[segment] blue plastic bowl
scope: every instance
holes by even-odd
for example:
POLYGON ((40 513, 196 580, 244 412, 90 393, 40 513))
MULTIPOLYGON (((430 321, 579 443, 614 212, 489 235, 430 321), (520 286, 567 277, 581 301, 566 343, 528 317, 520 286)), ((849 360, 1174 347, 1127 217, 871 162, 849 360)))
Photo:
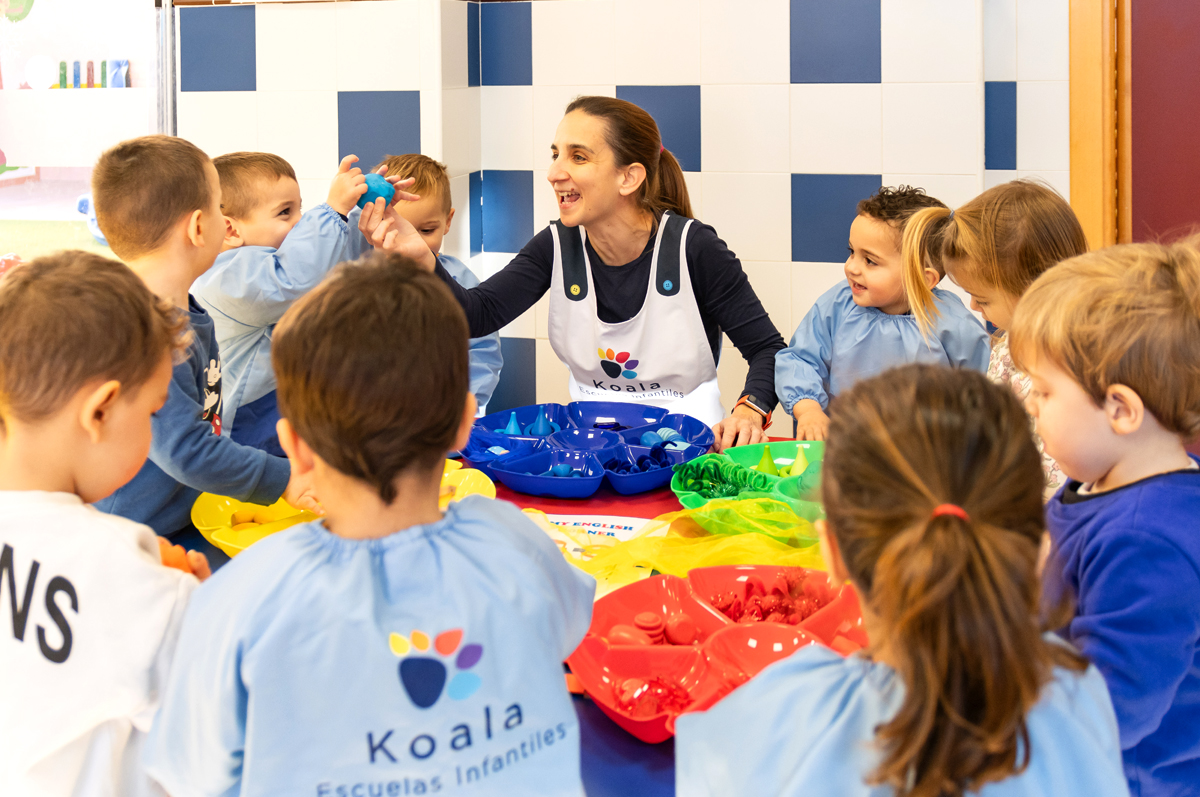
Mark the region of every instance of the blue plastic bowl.
POLYGON ((547 443, 552 447, 570 450, 583 451, 594 451, 603 460, 623 445, 621 438, 616 433, 593 429, 572 429, 563 430, 552 434, 546 438, 547 443))
POLYGON ((621 437, 628 445, 639 446, 641 437, 645 432, 652 432, 664 427, 672 428, 680 434, 685 441, 694 446, 698 446, 707 451, 715 441, 715 437, 710 428, 701 421, 690 416, 679 414, 668 414, 659 421, 643 426, 630 429, 619 433, 621 437))
MULTIPOLYGON (((504 410, 489 414, 476 420, 475 427, 486 431, 504 434, 512 413, 516 413, 518 422, 522 430, 534 422, 541 412, 548 410, 550 423, 558 425, 559 430, 571 428, 571 424, 566 407, 559 404, 549 403, 545 404, 528 405, 510 410, 504 410)), ((540 439, 538 436, 528 435, 523 432, 519 435, 510 435, 511 438, 525 439, 530 441, 540 439)))
POLYGON ((599 458, 592 452, 549 449, 525 457, 507 458, 493 466, 493 471, 497 479, 514 491, 532 495, 562 498, 588 498, 598 490, 605 477, 605 472, 599 458), (541 475, 556 465, 565 463, 584 472, 582 477, 558 477, 541 475))
POLYGON ((591 429, 601 423, 616 423, 625 427, 638 427, 659 421, 668 414, 664 408, 635 403, 598 401, 582 401, 569 403, 567 407, 569 416, 574 425, 581 429, 591 429))
MULTIPOLYGON (((705 449, 692 446, 684 450, 665 450, 672 466, 645 473, 622 474, 606 470, 605 474, 611 487, 617 492, 624 495, 632 495, 660 488, 670 483, 674 472, 673 466, 686 462, 705 453, 705 449)), ((650 447, 627 446, 604 462, 615 458, 634 464, 640 456, 649 455, 650 447)))
POLYGON ((463 458, 494 481, 493 466, 504 459, 527 456, 548 447, 544 439, 523 439, 487 431, 475 426, 472 431, 467 445, 460 452, 463 458), (499 455, 487 450, 494 446, 499 446, 508 449, 509 453, 499 455))

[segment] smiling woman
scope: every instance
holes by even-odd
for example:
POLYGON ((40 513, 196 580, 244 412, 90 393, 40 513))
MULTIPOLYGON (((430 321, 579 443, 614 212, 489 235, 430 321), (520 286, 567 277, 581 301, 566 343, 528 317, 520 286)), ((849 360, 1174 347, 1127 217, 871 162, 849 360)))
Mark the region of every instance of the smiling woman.
MULTIPOLYGON (((570 104, 551 144, 547 178, 557 196, 560 217, 535 236, 508 266, 473 290, 460 287, 439 265, 436 269, 464 307, 473 337, 490 334, 519 316, 550 291, 549 338, 554 351, 570 370, 570 394, 577 400, 620 400, 660 406, 701 419, 715 429, 717 449, 764 440, 764 425, 775 405, 774 357, 785 343, 751 287, 739 261, 711 227, 691 218, 691 207, 683 174, 674 156, 665 149, 654 118, 633 103, 608 97, 579 97, 570 104), (725 333, 750 365, 741 398, 728 417, 721 401, 716 372, 725 333)), ((395 231, 392 247, 433 268, 434 263, 416 231, 389 212, 395 231)), ((374 232, 380 208, 366 207, 359 226, 378 247, 384 237, 374 232)))

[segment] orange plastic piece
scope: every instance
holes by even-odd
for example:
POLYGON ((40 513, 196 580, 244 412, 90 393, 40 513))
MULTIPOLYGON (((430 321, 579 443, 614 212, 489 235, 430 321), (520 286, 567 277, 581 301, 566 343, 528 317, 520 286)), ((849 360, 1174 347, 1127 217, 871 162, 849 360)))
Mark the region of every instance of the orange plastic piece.
POLYGON ((182 546, 172 544, 166 539, 162 537, 157 537, 159 545, 161 559, 164 566, 174 568, 190 574, 194 573, 187 559, 187 553, 182 546))

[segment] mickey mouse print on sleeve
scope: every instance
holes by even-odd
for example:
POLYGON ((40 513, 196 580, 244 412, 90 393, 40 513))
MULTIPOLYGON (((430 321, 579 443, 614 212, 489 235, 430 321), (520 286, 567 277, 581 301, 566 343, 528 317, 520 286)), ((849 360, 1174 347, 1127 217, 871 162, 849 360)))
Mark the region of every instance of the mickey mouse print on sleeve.
MULTIPOLYGON (((1024 401, 1031 388, 1031 378, 1017 369, 1012 361, 1007 334, 1001 334, 994 341, 987 373, 988 378, 995 383, 1009 386, 1020 400, 1024 401)), ((1042 467, 1045 481, 1044 496, 1045 501, 1051 499, 1067 479, 1055 460, 1046 454, 1044 443, 1034 430, 1034 440, 1042 459, 1042 467)))
POLYGON ((214 434, 219 436, 221 432, 222 384, 222 375, 219 355, 215 358, 209 358, 209 364, 204 368, 205 378, 202 419, 212 424, 214 434))

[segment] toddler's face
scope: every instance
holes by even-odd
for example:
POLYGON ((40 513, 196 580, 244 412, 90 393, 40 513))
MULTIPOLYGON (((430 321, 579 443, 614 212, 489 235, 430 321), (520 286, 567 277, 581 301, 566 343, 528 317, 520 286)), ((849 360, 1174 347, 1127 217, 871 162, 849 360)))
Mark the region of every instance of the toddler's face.
POLYGON ((896 229, 885 222, 863 215, 858 215, 852 224, 849 239, 850 254, 845 265, 845 273, 851 288, 854 302, 861 307, 875 307, 891 315, 909 312, 909 305, 904 291, 898 235, 896 229))
POLYGON ((237 227, 241 234, 244 245, 278 248, 301 217, 301 197, 298 183, 289 177, 276 178, 273 183, 269 180, 261 180, 256 191, 260 198, 259 204, 245 218, 236 220, 237 227))
POLYGON ((435 191, 429 191, 422 195, 422 199, 415 202, 399 202, 396 206, 397 212, 415 228, 434 255, 439 255, 444 236, 449 232, 454 212, 453 207, 447 212, 444 206, 444 199, 435 191))
POLYGON ((989 286, 968 278, 962 273, 965 269, 958 267, 952 261, 946 263, 947 275, 971 296, 971 309, 981 314, 983 318, 1001 330, 1005 330, 1010 327, 1014 310, 1019 298, 1000 288, 989 286))
POLYGON ((1068 476, 1083 483, 1095 482, 1102 478, 1114 465, 1112 438, 1114 433, 1105 412, 1068 373, 1043 355, 1026 362, 1032 386, 1025 400, 1027 410, 1034 419, 1037 432, 1044 442, 1046 453, 1055 459, 1068 476))

